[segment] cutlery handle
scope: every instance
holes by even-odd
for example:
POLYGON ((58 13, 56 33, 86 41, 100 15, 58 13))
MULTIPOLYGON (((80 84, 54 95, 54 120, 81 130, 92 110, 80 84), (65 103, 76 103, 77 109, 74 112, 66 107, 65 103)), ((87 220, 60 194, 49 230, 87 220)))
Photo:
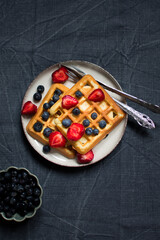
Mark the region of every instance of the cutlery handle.
POLYGON ((142 106, 147 108, 153 112, 158 113, 160 113, 160 106, 149 103, 143 100, 129 94, 124 92, 111 87, 104 84, 100 82, 98 82, 102 85, 108 90, 118 94, 119 95, 120 95, 128 99, 141 105, 142 105, 142 106))
POLYGON ((155 127, 155 125, 153 121, 146 115, 137 111, 131 107, 121 102, 116 99, 113 100, 122 108, 120 109, 122 109, 127 113, 133 117, 137 122, 140 126, 150 129, 156 128, 155 127))

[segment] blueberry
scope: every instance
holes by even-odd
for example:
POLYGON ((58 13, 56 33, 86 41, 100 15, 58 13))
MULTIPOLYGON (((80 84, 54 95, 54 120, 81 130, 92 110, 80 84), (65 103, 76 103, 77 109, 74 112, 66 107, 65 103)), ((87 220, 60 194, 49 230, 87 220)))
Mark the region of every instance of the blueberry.
POLYGON ((92 128, 91 129, 90 127, 86 129, 85 132, 87 135, 91 135, 93 131, 92 128))
POLYGON ((42 115, 42 119, 45 121, 47 121, 49 117, 49 112, 45 111, 44 111, 42 115))
POLYGON ((10 180, 12 176, 10 172, 5 172, 4 176, 5 180, 9 181, 10 180))
POLYGON ((65 127, 69 127, 71 124, 71 120, 67 118, 62 121, 62 125, 65 127))
POLYGON ((55 94, 59 96, 63 93, 62 92, 60 89, 56 89, 54 93, 55 94))
POLYGON ((80 92, 79 90, 75 92, 76 97, 78 98, 82 97, 82 92, 80 92))
POLYGON ((34 195, 38 197, 40 196, 41 192, 40 188, 35 188, 34 191, 34 195))
POLYGON ((105 120, 101 120, 99 123, 99 127, 103 129, 104 128, 106 127, 106 121, 105 120))
POLYGON ((36 92, 33 96, 34 100, 36 101, 40 101, 42 97, 41 93, 36 92))
POLYGON ((5 211, 5 217, 7 218, 11 218, 12 216, 12 212, 11 211, 7 211, 6 213, 5 211))
POLYGON ((90 121, 88 119, 84 119, 86 120, 83 120, 83 124, 86 128, 87 127, 90 125, 90 121))
POLYGON ((18 193, 22 193, 24 191, 24 187, 23 186, 19 184, 17 187, 17 191, 18 193))
POLYGON ((12 183, 16 183, 15 184, 19 182, 19 179, 16 177, 12 177, 12 183))
POLYGON ((22 170, 21 175, 22 173, 22 178, 26 180, 28 179, 28 175, 27 171, 22 170))
POLYGON ((34 199, 34 197, 32 196, 28 196, 27 195, 26 200, 32 202, 34 199))
POLYGON ((46 110, 50 108, 50 107, 49 103, 44 103, 43 108, 46 110))
POLYGON ((1 202, 0 207, 0 212, 2 212, 4 207, 4 206, 1 202))
POLYGON ((26 194, 27 193, 23 192, 18 196, 22 199, 25 199, 26 198, 26 194))
POLYGON ((59 96, 55 94, 54 94, 52 98, 54 102, 57 102, 59 100, 59 96))
POLYGON ((34 206, 32 202, 28 202, 27 207, 27 209, 29 212, 34 210, 34 206))
POLYGON ((41 131, 43 127, 42 123, 38 122, 36 122, 33 126, 34 130, 37 132, 41 132, 41 131))
POLYGON ((11 192, 10 196, 11 194, 11 197, 16 197, 18 193, 16 191, 12 191, 14 192, 11 192))
POLYGON ((51 99, 51 101, 49 101, 49 105, 51 108, 54 104, 54 103, 51 99))
POLYGON ((10 205, 14 205, 12 206, 16 205, 17 201, 17 199, 15 197, 11 197, 10 201, 10 205))
POLYGON ((48 145, 44 145, 43 148, 43 152, 46 153, 50 152, 50 146, 48 145))
POLYGON ((97 129, 93 129, 93 133, 94 135, 98 135, 99 134, 99 130, 97 129))
POLYGON ((30 189, 26 190, 27 195, 29 196, 33 194, 33 189, 32 188, 28 188, 30 189))
POLYGON ((35 198, 34 201, 34 205, 37 207, 40 203, 40 199, 39 198, 35 198))
POLYGON ((39 93, 43 93, 45 88, 44 87, 43 85, 39 85, 37 88, 37 92, 39 93))
POLYGON ((52 129, 51 129, 48 127, 44 129, 43 133, 45 137, 50 137, 48 136, 52 133, 52 129))
POLYGON ((81 113, 80 112, 79 108, 74 108, 72 111, 73 114, 77 116, 81 113))
POLYGON ((3 195, 4 191, 4 189, 1 185, 0 190, 0 196, 3 195))
POLYGON ((97 113, 93 112, 91 115, 91 117, 94 121, 97 117, 97 113))

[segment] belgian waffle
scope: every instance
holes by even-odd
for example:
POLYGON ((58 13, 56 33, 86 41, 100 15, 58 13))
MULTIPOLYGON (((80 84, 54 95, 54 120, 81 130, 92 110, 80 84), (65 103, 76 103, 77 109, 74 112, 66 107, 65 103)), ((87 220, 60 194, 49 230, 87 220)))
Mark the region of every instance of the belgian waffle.
POLYGON ((87 135, 86 133, 77 141, 69 141, 73 147, 78 153, 85 154, 97 144, 108 134, 116 127, 125 116, 125 114, 114 101, 109 95, 96 81, 91 75, 85 75, 82 79, 77 82, 70 90, 65 93, 65 95, 70 95, 78 99, 78 104, 76 105, 80 110, 80 114, 76 117, 72 112, 73 108, 67 110, 62 108, 62 99, 58 100, 50 109, 50 114, 56 118, 54 120, 57 127, 62 134, 67 138, 67 132, 68 128, 65 128, 62 124, 63 119, 67 118, 71 118, 72 123, 83 123, 83 120, 88 119, 90 122, 89 128, 90 127, 93 129, 99 129, 99 134, 95 136, 93 135, 87 135), (88 98, 91 92, 99 88, 103 91, 105 95, 105 99, 101 102, 97 102, 89 101, 88 98), (99 126, 99 122, 102 120, 105 120, 107 124, 105 128, 101 129, 99 126), (75 94, 79 89, 83 95, 79 100, 75 94), (93 112, 97 113, 98 117, 94 120, 90 117, 93 112))
MULTIPOLYGON (((42 116, 44 109, 43 107, 44 103, 48 103, 52 98, 56 89, 60 89, 62 93, 60 96, 60 97, 64 95, 64 94, 68 89, 67 87, 62 84, 52 84, 52 85, 46 95, 38 108, 36 113, 29 122, 26 128, 28 134, 43 144, 49 144, 49 138, 45 137, 43 133, 44 129, 48 127, 54 131, 58 130, 55 125, 54 120, 54 116, 52 116, 50 115, 47 121, 44 121, 41 116, 42 116), (33 127, 33 125, 37 122, 38 122, 42 123, 43 127, 41 132, 36 132, 33 127)), ((69 158, 74 158, 75 156, 75 151, 73 150, 71 145, 67 142, 66 146, 65 147, 57 148, 56 149, 64 155, 69 158)), ((46 110, 44 111, 48 111, 50 110, 46 110)))

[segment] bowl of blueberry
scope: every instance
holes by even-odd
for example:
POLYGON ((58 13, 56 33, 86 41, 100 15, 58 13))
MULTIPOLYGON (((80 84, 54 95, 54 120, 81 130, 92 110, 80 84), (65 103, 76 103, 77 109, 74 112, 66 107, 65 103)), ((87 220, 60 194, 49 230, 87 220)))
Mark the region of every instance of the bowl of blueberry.
POLYGON ((6 220, 13 220, 17 222, 20 222, 28 218, 30 218, 34 216, 36 212, 40 207, 42 203, 42 197, 43 191, 39 183, 38 179, 35 175, 30 173, 27 169, 23 168, 19 168, 12 166, 4 170, 0 171, 0 215, 6 220))

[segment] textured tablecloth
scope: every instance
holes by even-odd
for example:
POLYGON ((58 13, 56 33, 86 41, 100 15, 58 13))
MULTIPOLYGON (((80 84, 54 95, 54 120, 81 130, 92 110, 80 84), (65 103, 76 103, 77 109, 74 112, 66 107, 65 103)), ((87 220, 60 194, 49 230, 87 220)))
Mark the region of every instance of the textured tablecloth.
POLYGON ((121 142, 111 154, 100 162, 89 167, 76 169, 61 167, 47 161, 34 151, 26 139, 21 126, 20 111, 23 97, 28 86, 39 73, 48 67, 58 62, 74 59, 88 61, 99 65, 111 73, 117 80, 125 91, 155 104, 160 104, 160 1, 119 0, 90 0, 86 1, 48 0, 12 0, 8 1, 0 0, 0 119, 0 169, 5 169, 11 165, 28 168, 31 172, 37 175, 44 191, 42 207, 32 219, 19 223, 9 223, 0 218, 0 239, 9 240, 105 240, 160 240, 160 125, 159 121, 160 116, 140 106, 128 101, 129 105, 149 115, 156 124, 156 130, 148 130, 141 127, 129 117, 128 123, 125 134, 121 142))

